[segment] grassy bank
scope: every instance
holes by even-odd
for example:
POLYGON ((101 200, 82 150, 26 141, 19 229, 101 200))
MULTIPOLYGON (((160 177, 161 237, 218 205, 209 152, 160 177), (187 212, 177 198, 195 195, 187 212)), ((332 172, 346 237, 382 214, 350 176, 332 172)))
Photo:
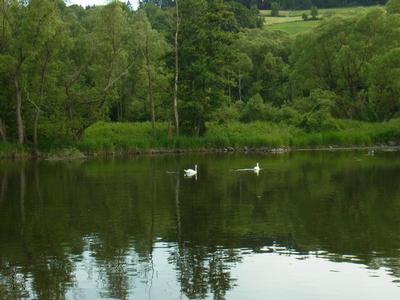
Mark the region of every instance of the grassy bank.
MULTIPOLYGON (((219 124, 208 123, 208 129, 205 135, 201 137, 182 136, 178 137, 168 136, 168 125, 164 123, 157 123, 155 136, 152 135, 151 123, 110 123, 100 122, 93 125, 87 129, 80 143, 74 146, 86 155, 115 153, 131 153, 157 151, 174 151, 178 150, 199 151, 220 150, 230 147, 243 150, 244 148, 270 150, 278 148, 307 148, 311 149, 329 147, 362 147, 387 145, 391 146, 400 145, 400 119, 395 119, 388 122, 380 123, 371 123, 343 120, 336 120, 338 129, 320 132, 309 132, 291 125, 264 122, 219 124)), ((0 158, 27 158, 31 157, 29 149, 13 144, 0 143, 0 158)), ((83 157, 76 149, 70 148, 66 149, 54 149, 43 151, 42 158, 53 159, 63 159, 83 157)))
POLYGON ((26 148, 16 144, 10 143, 6 143, 0 142, 0 159, 15 158, 27 158, 31 157, 29 152, 26 148))
POLYGON ((155 149, 163 149, 167 150, 182 149, 192 150, 201 149, 220 149, 228 147, 239 148, 278 148, 282 147, 301 148, 310 148, 335 146, 342 147, 384 145, 394 145, 400 143, 400 119, 382 123, 370 123, 351 121, 338 121, 338 129, 324 132, 308 132, 287 124, 275 124, 266 122, 242 123, 232 123, 224 125, 208 124, 208 130, 203 137, 168 137, 168 131, 167 124, 157 123, 155 137, 152 136, 150 123, 98 123, 88 128, 81 142, 78 146, 80 150, 86 153, 103 152, 128 152, 155 149))

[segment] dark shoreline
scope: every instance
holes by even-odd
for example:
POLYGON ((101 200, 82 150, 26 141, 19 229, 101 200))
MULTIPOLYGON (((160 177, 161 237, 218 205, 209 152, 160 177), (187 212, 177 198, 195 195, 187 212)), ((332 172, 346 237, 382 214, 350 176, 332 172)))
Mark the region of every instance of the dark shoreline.
POLYGON ((72 151, 67 151, 61 148, 60 152, 50 153, 43 152, 38 155, 34 155, 28 152, 22 152, 5 155, 3 156, 0 152, 0 160, 16 160, 44 160, 53 161, 68 160, 115 157, 127 157, 151 155, 163 155, 186 154, 271 154, 282 154, 294 152, 323 151, 357 151, 364 150, 369 151, 373 150, 380 151, 400 151, 400 145, 377 145, 373 146, 351 146, 345 147, 341 146, 319 147, 305 147, 301 148, 291 147, 281 147, 277 148, 263 147, 254 148, 244 147, 209 148, 187 149, 138 149, 122 151, 121 150, 113 151, 102 151, 85 153, 75 149, 72 151))

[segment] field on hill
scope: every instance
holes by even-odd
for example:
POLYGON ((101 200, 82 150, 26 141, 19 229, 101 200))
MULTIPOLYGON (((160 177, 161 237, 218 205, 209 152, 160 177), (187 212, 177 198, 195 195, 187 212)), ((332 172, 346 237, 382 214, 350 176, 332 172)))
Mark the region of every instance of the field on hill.
POLYGON ((270 25, 266 28, 270 28, 274 30, 280 30, 288 32, 291 35, 296 35, 296 34, 305 32, 311 29, 316 27, 320 22, 319 20, 311 21, 306 21, 306 22, 301 20, 301 21, 286 22, 273 24, 274 25, 270 25))
POLYGON ((350 7, 338 8, 322 9, 318 9, 319 15, 320 20, 308 21, 303 21, 302 16, 304 14, 308 14, 310 17, 310 10, 281 10, 278 17, 271 17, 271 10, 261 10, 260 13, 265 19, 265 27, 276 30, 283 30, 287 32, 292 35, 304 32, 313 28, 317 26, 321 19, 328 18, 336 15, 345 16, 353 16, 367 10, 379 7, 380 6, 371 6, 369 7, 350 7))

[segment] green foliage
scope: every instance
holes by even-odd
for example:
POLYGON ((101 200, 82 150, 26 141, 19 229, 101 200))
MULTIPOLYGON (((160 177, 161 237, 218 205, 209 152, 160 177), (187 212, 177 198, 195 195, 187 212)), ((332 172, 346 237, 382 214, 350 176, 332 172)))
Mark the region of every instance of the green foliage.
POLYGON ((157 124, 157 136, 154 140, 151 136, 151 127, 149 123, 132 123, 128 124, 120 123, 102 123, 96 124, 87 130, 81 143, 79 148, 86 152, 119 151, 123 151, 128 152, 142 150, 148 150, 153 148, 164 149, 179 149, 219 148, 231 146, 236 147, 242 147, 246 146, 251 147, 278 146, 289 145, 290 138, 296 129, 292 127, 284 126, 268 123, 255 123, 243 124, 235 122, 231 122, 224 125, 212 123, 208 124, 208 129, 206 133, 203 137, 189 137, 185 136, 168 138, 167 133, 167 124, 157 124))
POLYGON ((228 1, 226 3, 232 12, 233 12, 238 23, 242 28, 259 28, 263 26, 264 20, 265 19, 260 16, 259 17, 259 12, 257 8, 252 8, 248 9, 247 7, 240 3, 235 1, 228 1))
POLYGON ((278 17, 279 15, 280 6, 278 2, 272 2, 271 5, 271 16, 274 17, 278 17))
POLYGON ((312 90, 310 96, 300 99, 296 99, 293 104, 293 108, 302 114, 299 121, 298 126, 305 129, 307 131, 321 131, 333 129, 337 129, 336 128, 335 122, 332 117, 331 112, 334 105, 336 95, 331 92, 320 90, 312 90))
POLYGON ((367 113, 371 113, 371 116, 366 116, 367 119, 383 121, 398 116, 400 111, 400 48, 395 48, 380 56, 371 62, 368 81, 370 86, 369 91, 369 100, 367 113), (385 77, 381 75, 385 73, 385 77))
POLYGON ((318 10, 316 6, 312 6, 310 10, 310 14, 312 19, 315 20, 319 19, 318 18, 318 14, 319 14, 318 10))
MULTIPOLYGON (((226 124, 209 123, 207 133, 202 137, 190 137, 186 136, 176 137, 168 137, 168 125, 164 123, 156 123, 156 137, 152 136, 150 123, 96 123, 87 129, 78 148, 85 153, 108 153, 115 152, 134 153, 138 151, 148 151, 152 149, 197 149, 206 148, 211 149, 229 147, 305 147, 350 146, 367 146, 400 142, 400 119, 394 119, 388 122, 378 123, 372 123, 344 120, 335 120, 336 129, 328 129, 318 132, 310 132, 284 123, 256 122, 246 123, 230 122, 226 124)), ((0 157, 16 157, 27 156, 27 152, 19 146, 8 144, 0 143, 0 157)), ((80 154, 74 150, 60 151, 56 149, 51 152, 55 158, 70 153, 80 154)))
MULTIPOLYGON (((53 144, 65 144, 65 141, 79 140, 85 128, 101 119, 122 120, 137 118, 132 115, 136 108, 131 104, 140 99, 143 109, 141 113, 144 119, 149 119, 150 115, 148 94, 149 78, 151 78, 152 88, 159 91, 153 93, 157 109, 156 116, 166 116, 162 100, 169 96, 168 86, 170 78, 164 62, 166 53, 169 49, 163 36, 153 29, 142 11, 134 13, 120 2, 114 1, 104 6, 83 9, 79 6, 59 6, 48 0, 29 1, 26 7, 15 2, 11 2, 2 6, 2 13, 9 22, 2 22, 3 41, 0 55, 0 59, 11 63, 3 64, 0 73, 0 80, 8 86, 13 88, 15 79, 18 79, 21 92, 23 117, 28 140, 32 138, 37 127, 39 138, 39 143, 46 148, 53 144)), ((0 101, 8 113, 0 113, 0 117, 10 129, 8 133, 13 135, 16 129, 14 116, 9 113, 15 105, 15 91, 11 88, 0 96, 8 101, 0 101)))
POLYGON ((217 1, 206 2, 208 1, 186 0, 180 4, 181 17, 179 49, 179 76, 190 80, 181 80, 179 97, 181 101, 180 108, 180 118, 182 122, 181 128, 186 134, 199 135, 205 133, 205 123, 213 112, 228 98, 222 88, 226 82, 226 70, 234 60, 234 50, 232 46, 235 32, 239 29, 234 15, 224 3, 217 1))
POLYGON ((305 21, 309 20, 308 19, 308 14, 307 13, 303 13, 302 15, 302 19, 305 21))
POLYGON ((53 149, 47 153, 46 158, 48 160, 69 160, 84 159, 85 157, 78 149, 71 147, 70 148, 66 147, 66 148, 53 149))
POLYGON ((234 122, 239 120, 241 113, 243 109, 244 103, 240 101, 238 101, 232 104, 223 104, 221 107, 216 110, 212 117, 212 121, 215 121, 220 124, 234 122))
MULTIPOLYGON (((272 2, 272 13, 283 17, 269 18, 278 22, 293 18, 298 22, 270 25, 260 29, 262 23, 257 8, 253 5, 231 1, 183 0, 179 2, 178 59, 178 104, 181 132, 187 136, 173 140, 156 132, 163 142, 159 144, 152 139, 146 142, 145 135, 135 140, 121 140, 118 144, 123 148, 146 148, 156 145, 201 145, 211 124, 228 125, 239 120, 246 122, 263 121, 287 124, 308 133, 338 129, 337 119, 351 119, 367 121, 386 121, 399 116, 400 106, 399 68, 400 46, 400 18, 398 14, 389 14, 380 8, 359 9, 353 8, 336 9, 331 18, 325 15, 331 11, 321 9, 322 20, 301 21, 301 13, 305 14, 312 5, 311 18, 318 19, 316 6, 323 7, 320 1, 308 1, 307 11, 279 12, 279 6, 288 7, 287 2, 272 2), (189 136, 199 137, 193 140, 189 136)), ((174 41, 176 26, 175 2, 144 1, 136 12, 126 4, 114 0, 107 5, 83 8, 76 5, 66 6, 61 1, 36 0, 32 1, 2 1, 0 8, 0 69, 0 111, 1 133, 5 141, 26 143, 46 151, 73 146, 80 141, 86 129, 96 122, 153 122, 159 124, 172 124, 175 65, 174 41)), ((85 139, 86 147, 113 149, 116 145, 107 138, 85 139)), ((224 145, 227 141, 225 137, 217 142, 224 145)), ((166 129, 171 136, 174 131, 173 127, 166 129)), ((390 1, 388 7, 398 2, 390 1)))
POLYGON ((6 143, 0 142, 0 159, 7 158, 25 158, 29 157, 29 153, 23 146, 15 144, 10 143, 6 143))
POLYGON ((293 144, 299 147, 307 147, 314 146, 314 147, 331 145, 340 146, 368 146, 389 143, 398 143, 400 135, 399 129, 400 121, 399 119, 394 119, 389 122, 379 123, 372 123, 343 120, 336 120, 336 123, 339 129, 326 131, 315 133, 309 133, 296 136, 293 140, 293 144))
POLYGON ((260 94, 257 94, 250 98, 250 99, 247 103, 244 108, 241 116, 241 120, 245 122, 259 121, 263 120, 268 121, 274 121, 278 113, 278 109, 274 107, 269 103, 264 103, 264 101, 260 94))
MULTIPOLYGON (((297 37, 291 56, 292 67, 291 81, 298 96, 308 94, 314 89, 333 91, 336 95, 333 113, 335 117, 377 121, 385 118, 377 111, 371 111, 374 106, 369 104, 374 97, 376 87, 372 83, 369 73, 375 69, 370 67, 370 63, 374 61, 380 61, 379 57, 399 46, 400 40, 400 18, 394 18, 380 9, 373 9, 358 17, 344 18, 337 17, 326 20, 311 33, 297 37)), ((394 115, 386 114, 389 119, 394 115)))
MULTIPOLYGON (((239 100, 248 99, 258 93, 260 94, 263 99, 279 105, 287 99, 288 95, 288 79, 286 65, 289 53, 291 41, 287 34, 282 32, 261 30, 262 29, 255 29, 251 30, 243 30, 239 35, 235 43, 235 47, 243 53, 239 63, 242 64, 241 71, 242 81, 240 86, 238 81, 236 87, 241 87, 241 98, 239 92, 233 96, 239 100), (247 62, 250 58, 251 64, 247 62)), ((238 66, 239 62, 233 65, 238 66)), ((238 74, 240 72, 234 71, 238 74)))
POLYGON ((399 14, 400 12, 400 1, 398 0, 389 0, 386 5, 386 9, 389 14, 399 14))

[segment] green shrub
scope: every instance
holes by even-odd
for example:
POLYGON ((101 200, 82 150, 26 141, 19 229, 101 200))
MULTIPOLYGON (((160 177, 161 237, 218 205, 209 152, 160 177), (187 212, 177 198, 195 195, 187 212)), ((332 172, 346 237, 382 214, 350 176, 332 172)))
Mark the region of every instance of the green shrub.
POLYGON ((234 121, 238 121, 240 117, 240 113, 243 108, 243 102, 237 101, 237 102, 230 104, 225 104, 215 111, 212 117, 212 120, 217 122, 220 123, 226 123, 234 121))
POLYGON ((260 94, 257 94, 251 97, 244 107, 241 115, 240 119, 245 122, 260 121, 272 121, 279 120, 280 116, 280 112, 278 108, 273 106, 270 102, 264 103, 264 101, 260 94))
POLYGON ((310 13, 312 20, 317 20, 318 18, 318 10, 316 6, 312 6, 310 10, 310 13))
POLYGON ((389 0, 386 5, 386 9, 389 14, 396 14, 400 13, 400 0, 389 0))
POLYGON ((17 144, 0 142, 0 158, 5 158, 20 157, 24 157, 29 155, 28 152, 25 147, 17 144))
POLYGON ((297 125, 298 126, 308 131, 317 131, 332 130, 337 129, 336 123, 331 114, 332 107, 334 106, 336 96, 332 93, 328 91, 316 89, 311 91, 309 97, 304 98, 296 99, 293 104, 293 108, 297 110, 301 115, 301 116, 297 125))

